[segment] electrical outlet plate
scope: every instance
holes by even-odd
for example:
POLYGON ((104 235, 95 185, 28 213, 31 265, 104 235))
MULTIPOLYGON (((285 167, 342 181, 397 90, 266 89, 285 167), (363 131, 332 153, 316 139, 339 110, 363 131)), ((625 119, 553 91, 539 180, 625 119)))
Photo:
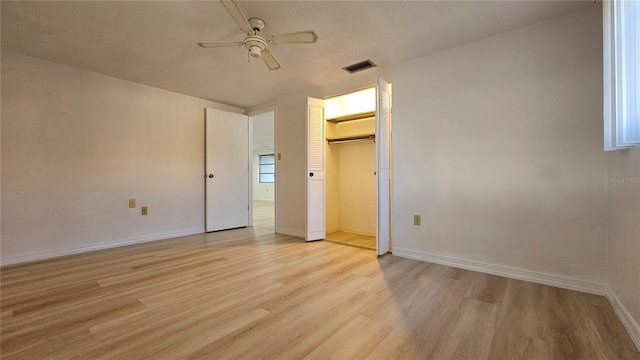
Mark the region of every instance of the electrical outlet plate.
POLYGON ((134 199, 129 199, 129 208, 135 208, 136 206, 136 200, 134 199))
POLYGON ((148 208, 147 206, 143 206, 142 208, 141 206, 141 215, 147 215, 148 213, 148 208))
POLYGON ((421 215, 414 215, 414 225, 419 226, 421 225, 421 215))

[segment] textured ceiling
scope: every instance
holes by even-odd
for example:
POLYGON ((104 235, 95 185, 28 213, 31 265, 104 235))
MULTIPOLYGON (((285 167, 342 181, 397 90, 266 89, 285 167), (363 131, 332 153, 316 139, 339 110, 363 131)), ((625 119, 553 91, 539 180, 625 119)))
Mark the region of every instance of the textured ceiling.
POLYGON ((249 60, 244 48, 202 49, 195 42, 207 40, 241 40, 245 38, 219 1, 43 1, 2 1, 2 48, 24 54, 131 81, 244 108, 248 108, 313 87, 330 85, 351 77, 341 67, 369 58, 382 67, 393 65, 571 12, 592 5, 590 1, 256 1, 237 1, 246 17, 261 17, 266 23, 263 36, 309 29, 315 29, 319 36, 318 44, 289 44, 269 47, 282 65, 281 69, 269 72, 259 58, 249 60))

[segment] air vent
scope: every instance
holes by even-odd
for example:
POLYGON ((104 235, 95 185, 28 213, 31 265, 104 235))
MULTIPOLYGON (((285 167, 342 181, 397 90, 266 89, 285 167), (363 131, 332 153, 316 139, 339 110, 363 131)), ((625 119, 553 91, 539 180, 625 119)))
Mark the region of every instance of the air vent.
POLYGON ((371 61, 371 60, 367 59, 367 60, 354 64, 344 67, 343 68, 343 69, 351 74, 371 68, 378 66, 371 61))

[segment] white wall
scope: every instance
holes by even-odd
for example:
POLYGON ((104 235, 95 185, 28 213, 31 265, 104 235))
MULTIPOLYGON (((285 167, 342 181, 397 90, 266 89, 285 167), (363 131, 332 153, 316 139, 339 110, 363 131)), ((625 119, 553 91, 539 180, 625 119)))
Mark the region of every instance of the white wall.
POLYGON ((608 174, 608 184, 607 188, 608 200, 608 281, 613 294, 625 309, 615 308, 640 349, 640 203, 640 147, 628 150, 609 152, 607 156, 608 174))
POLYGON ((2 51, 2 221, 2 264, 54 256, 122 244, 151 240, 204 231, 204 108, 209 107, 238 112, 242 110, 215 103, 105 76, 6 51, 2 51), (128 209, 128 198, 137 198, 137 208, 128 209), (150 215, 140 216, 140 206, 148 206, 150 215))
POLYGON ((396 68, 391 79, 393 83, 393 252, 397 254, 436 261, 452 260, 458 265, 468 265, 562 283, 566 281, 584 290, 601 291, 605 281, 606 251, 606 156, 602 150, 602 29, 600 7, 591 8, 466 45, 410 62, 396 68), (413 214, 422 214, 422 226, 412 226, 413 214))
POLYGON ((290 97, 278 100, 276 116, 276 151, 281 154, 281 160, 276 159, 277 178, 276 183, 276 232, 301 237, 305 236, 306 197, 305 193, 306 169, 306 158, 305 147, 306 137, 305 133, 306 111, 306 94, 298 94, 290 97))

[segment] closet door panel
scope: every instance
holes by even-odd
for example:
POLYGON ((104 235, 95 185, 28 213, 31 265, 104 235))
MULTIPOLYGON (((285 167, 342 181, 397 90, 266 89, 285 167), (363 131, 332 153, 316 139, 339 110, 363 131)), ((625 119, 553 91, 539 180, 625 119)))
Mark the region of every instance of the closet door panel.
POLYGON ((307 128, 306 151, 307 155, 306 192, 307 196, 306 207, 306 240, 310 241, 324 239, 326 235, 325 222, 326 213, 325 192, 325 125, 324 102, 323 100, 312 98, 307 98, 307 120, 306 124, 307 128))
POLYGON ((376 247, 378 255, 382 255, 390 251, 390 189, 391 173, 390 169, 391 117, 391 101, 390 84, 384 80, 379 78, 376 83, 376 95, 377 99, 376 108, 376 169, 377 183, 376 187, 377 195, 377 216, 376 247))

